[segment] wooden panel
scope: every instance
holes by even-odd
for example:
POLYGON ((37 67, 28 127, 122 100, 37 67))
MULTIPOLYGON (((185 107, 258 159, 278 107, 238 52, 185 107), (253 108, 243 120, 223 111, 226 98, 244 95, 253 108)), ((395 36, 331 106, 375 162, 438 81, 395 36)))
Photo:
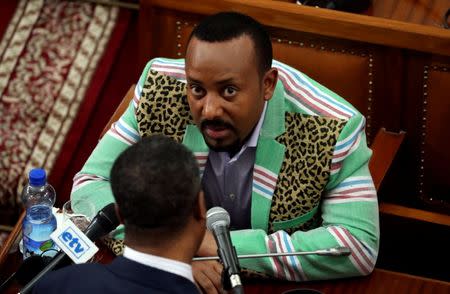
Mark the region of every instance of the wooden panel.
MULTIPOLYGON (((444 14, 450 6, 450 0, 436 0, 432 1, 426 0, 372 0, 372 4, 368 7, 367 11, 362 11, 359 13, 378 17, 406 22, 421 24, 437 27, 442 27, 443 16, 444 14)), ((284 2, 296 3, 296 0, 273 0, 284 2)))
POLYGON ((437 65, 427 66, 425 70, 427 73, 425 77, 423 93, 423 126, 420 147, 421 145, 420 162, 419 187, 421 196, 427 201, 434 202, 439 205, 445 205, 450 210, 450 182, 449 178, 450 170, 450 73, 450 64, 442 66, 437 65))
MULTIPOLYGON (((447 262, 444 261, 448 259, 448 248, 450 248, 450 238, 446 238, 450 229, 447 225, 449 216, 444 215, 437 217, 437 214, 413 209, 407 209, 394 205, 383 205, 382 208, 390 214, 381 213, 380 218, 380 244, 378 257, 376 267, 395 271, 406 272, 416 275, 432 277, 438 279, 450 281, 450 276, 447 262), (427 219, 432 222, 423 221, 423 219, 427 219), (400 217, 394 213, 399 212, 400 217), (410 213, 408 217, 405 212, 410 213), (442 221, 443 225, 438 223, 442 221)), ((423 293, 434 293, 427 291, 422 289, 423 293)), ((400 293, 410 293, 408 292, 397 292, 400 293)))
POLYGON ((22 229, 22 223, 25 216, 25 211, 22 211, 22 212, 19 218, 12 231, 10 232, 8 236, 4 242, 3 246, 0 247, 0 268, 2 268, 7 258, 8 254, 14 253, 12 251, 13 250, 18 248, 14 248, 14 244, 17 244, 20 240, 21 233, 22 229))
POLYGON ((113 123, 116 122, 125 111, 129 105, 134 96, 134 93, 135 85, 131 85, 131 86, 124 97, 104 128, 99 138, 100 139, 102 138, 104 134, 108 131, 113 123))
POLYGON ((450 0, 436 0, 432 1, 426 0, 373 0, 372 6, 368 13, 369 15, 408 22, 428 25, 438 27, 442 27, 443 17, 444 13, 450 8, 450 0))
POLYGON ((403 141, 405 134, 404 132, 400 133, 395 133, 387 132, 384 128, 379 130, 371 147, 373 151, 373 155, 369 163, 369 169, 371 173, 374 183, 375 188, 378 191, 385 175, 390 167, 394 158, 400 147, 403 141))
POLYGON ((187 18, 185 17, 184 19, 180 18, 177 21, 177 37, 176 35, 177 41, 177 58, 183 57, 184 59, 188 39, 194 27, 198 22, 201 18, 199 15, 198 19, 187 18))
MULTIPOLYGON (((157 17, 158 6, 182 12, 205 15, 228 10, 240 11, 258 19, 261 23, 275 27, 313 33, 320 35, 340 38, 346 40, 352 40, 434 53, 450 56, 450 31, 437 28, 374 17, 324 9, 319 10, 313 7, 302 6, 284 2, 261 0, 225 0, 221 1, 197 0, 194 5, 188 1, 166 0, 141 0, 141 7, 151 7, 151 11, 143 16, 149 21, 150 26, 157 25, 150 17, 157 17)), ((165 26, 155 26, 161 29, 165 26)))
POLYGON ((364 52, 359 52, 350 48, 336 48, 333 43, 324 41, 317 38, 313 41, 304 38, 300 39, 288 38, 290 39, 278 39, 278 35, 273 35, 274 39, 273 46, 274 58, 291 66, 298 69, 323 85, 324 85, 346 99, 355 106, 358 110, 366 115, 368 114, 369 81, 373 79, 369 76, 370 66, 369 57, 370 53, 364 52))
POLYGON ((406 208, 403 206, 393 204, 385 203, 380 203, 380 212, 386 214, 423 221, 437 224, 450 227, 450 216, 448 215, 432 212, 416 209, 410 208, 406 208))
MULTIPOLYGON (((366 115, 370 112, 368 108, 370 104, 368 98, 372 95, 369 91, 371 88, 372 75, 370 75, 372 64, 372 54, 366 47, 354 42, 349 42, 342 44, 339 40, 320 38, 307 34, 300 35, 296 32, 287 30, 272 30, 269 28, 272 38, 273 44, 274 58, 291 66, 300 70, 337 93, 346 99, 351 103, 360 111, 366 115)), ((177 28, 174 36, 166 36, 170 40, 171 38, 176 47, 176 58, 184 57, 188 38, 195 24, 193 19, 182 15, 174 20, 177 28)))

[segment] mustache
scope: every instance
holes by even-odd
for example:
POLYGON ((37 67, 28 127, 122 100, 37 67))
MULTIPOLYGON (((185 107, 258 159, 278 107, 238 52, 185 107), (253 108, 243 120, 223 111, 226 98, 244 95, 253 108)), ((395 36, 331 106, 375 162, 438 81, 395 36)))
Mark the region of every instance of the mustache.
POLYGON ((203 120, 200 125, 202 130, 208 127, 219 127, 226 128, 234 130, 234 128, 231 124, 219 119, 214 119, 216 120, 203 120))

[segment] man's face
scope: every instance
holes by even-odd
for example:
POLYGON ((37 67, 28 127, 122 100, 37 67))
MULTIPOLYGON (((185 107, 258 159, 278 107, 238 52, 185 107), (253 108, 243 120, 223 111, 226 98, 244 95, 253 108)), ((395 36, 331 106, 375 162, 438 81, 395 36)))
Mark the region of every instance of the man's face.
POLYGON ((253 43, 250 37, 244 35, 228 41, 211 43, 192 38, 188 46, 186 55, 187 96, 192 115, 197 126, 201 131, 208 146, 212 149, 218 151, 237 152, 252 131, 259 119, 263 109, 265 100, 269 100, 273 92, 268 93, 263 77, 259 74, 253 43))

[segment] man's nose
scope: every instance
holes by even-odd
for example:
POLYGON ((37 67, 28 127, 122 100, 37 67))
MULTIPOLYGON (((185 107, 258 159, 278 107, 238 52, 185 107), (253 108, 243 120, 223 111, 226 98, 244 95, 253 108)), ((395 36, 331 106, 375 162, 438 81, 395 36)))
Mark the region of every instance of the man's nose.
POLYGON ((223 113, 222 104, 221 98, 216 95, 212 94, 208 94, 205 98, 203 107, 202 112, 203 119, 212 120, 221 117, 223 113))

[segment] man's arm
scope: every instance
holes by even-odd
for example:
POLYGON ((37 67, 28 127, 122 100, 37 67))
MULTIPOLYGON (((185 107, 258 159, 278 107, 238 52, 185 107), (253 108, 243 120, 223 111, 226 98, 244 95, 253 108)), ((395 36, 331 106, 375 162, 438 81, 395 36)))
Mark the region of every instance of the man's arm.
POLYGON ((358 113, 349 120, 340 135, 336 146, 332 163, 331 176, 322 200, 321 207, 323 223, 321 227, 308 231, 298 231, 290 235, 283 231, 278 231, 268 236, 263 230, 242 230, 230 232, 238 254, 303 251, 310 251, 340 246, 345 246, 351 248, 352 254, 346 257, 334 257, 313 255, 297 257, 282 257, 258 259, 241 259, 240 263, 242 267, 261 272, 283 279, 300 281, 305 280, 330 279, 369 274, 373 270, 378 252, 379 229, 377 195, 368 168, 368 162, 372 151, 367 147, 364 129, 364 118, 358 113))
MULTIPOLYGON (((94 203, 97 212, 108 204, 114 202, 114 199, 109 181, 110 171, 115 160, 121 152, 123 152, 126 148, 140 140, 135 113, 138 105, 143 85, 147 76, 148 71, 151 66, 151 61, 146 66, 136 86, 133 99, 124 113, 119 120, 113 123, 107 133, 101 139, 81 170, 75 175, 71 195, 71 199, 87 199, 94 203)), ((118 234, 123 230, 119 230, 115 232, 118 234)), ((122 234, 115 236, 120 238, 122 234)))

